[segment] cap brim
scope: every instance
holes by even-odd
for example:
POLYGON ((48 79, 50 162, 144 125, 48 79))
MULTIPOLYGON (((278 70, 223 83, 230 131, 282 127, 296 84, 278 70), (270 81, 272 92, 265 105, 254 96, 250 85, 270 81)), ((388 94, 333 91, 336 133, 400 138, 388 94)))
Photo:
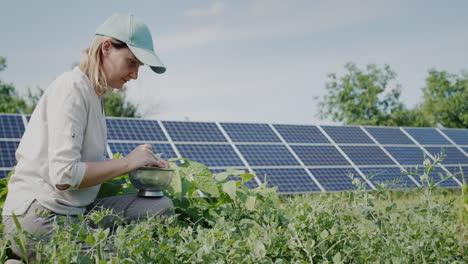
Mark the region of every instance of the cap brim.
POLYGON ((165 72, 167 68, 163 65, 161 61, 153 51, 151 51, 133 46, 129 45, 128 46, 129 48, 138 60, 147 65, 155 72, 159 74, 161 74, 165 72))

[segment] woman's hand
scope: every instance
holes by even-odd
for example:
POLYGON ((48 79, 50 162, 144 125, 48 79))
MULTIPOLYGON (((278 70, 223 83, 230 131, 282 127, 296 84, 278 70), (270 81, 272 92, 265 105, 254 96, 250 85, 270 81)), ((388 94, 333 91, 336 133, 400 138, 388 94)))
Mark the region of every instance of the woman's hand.
POLYGON ((128 155, 124 158, 128 163, 130 171, 135 170, 141 167, 146 166, 156 166, 162 168, 167 168, 168 166, 167 162, 155 156, 152 151, 152 144, 144 144, 138 146, 128 155))

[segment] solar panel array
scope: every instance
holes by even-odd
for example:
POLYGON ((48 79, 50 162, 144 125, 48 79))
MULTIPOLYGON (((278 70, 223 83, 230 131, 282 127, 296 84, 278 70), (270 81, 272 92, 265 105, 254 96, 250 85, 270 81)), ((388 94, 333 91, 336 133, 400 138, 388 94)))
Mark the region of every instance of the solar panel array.
MULTIPOLYGON (((108 153, 109 157, 118 152, 127 156, 137 145, 151 143, 155 153, 163 153, 162 158, 166 159, 183 157, 203 163, 215 173, 231 168, 256 173, 256 177, 247 184, 250 189, 266 182, 268 187, 277 186, 280 193, 330 192, 356 189, 352 179, 357 179, 369 190, 374 189, 380 184, 387 182, 395 182, 390 188, 420 187, 423 183, 419 177, 425 158, 432 162, 441 154, 445 156, 441 164, 428 174, 431 180, 439 182, 442 177, 455 176, 440 183, 442 187, 453 188, 460 187, 463 181, 462 174, 468 181, 468 129, 409 128, 353 126, 327 126, 245 123, 173 121, 163 121, 128 118, 107 118, 108 136, 108 153), (406 170, 410 174, 402 174, 406 170)), ((14 154, 30 116, 7 114, 0 114, 0 177, 4 177, 15 165, 14 154)))

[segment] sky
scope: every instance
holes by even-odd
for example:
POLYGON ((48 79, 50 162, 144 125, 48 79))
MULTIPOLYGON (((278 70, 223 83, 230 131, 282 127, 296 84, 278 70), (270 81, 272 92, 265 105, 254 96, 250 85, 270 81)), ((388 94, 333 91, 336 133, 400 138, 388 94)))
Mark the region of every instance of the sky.
POLYGON ((116 12, 133 13, 148 25, 152 33, 156 52, 168 69, 163 75, 154 74, 148 67, 141 67, 138 79, 128 83, 128 100, 137 105, 144 118, 168 120, 217 121, 323 125, 335 123, 330 120, 321 120, 318 115, 320 98, 327 94, 325 87, 329 73, 343 74, 346 62, 353 62, 362 69, 371 62, 382 68, 387 63, 397 74, 396 80, 389 84, 389 89, 401 84, 401 100, 410 108, 422 101, 422 91, 429 69, 445 70, 457 74, 468 68, 468 1, 418 1, 382 0, 346 1, 283 0, 221 1, 211 0, 187 1, 123 1, 119 0, 107 1, 41 1, 3 0, 1 5, 0 28, 0 56, 7 57, 7 69, 0 73, 0 80, 13 84, 20 93, 25 95, 28 89, 46 88, 54 79, 80 60, 82 51, 91 43, 96 28, 108 17, 116 12))

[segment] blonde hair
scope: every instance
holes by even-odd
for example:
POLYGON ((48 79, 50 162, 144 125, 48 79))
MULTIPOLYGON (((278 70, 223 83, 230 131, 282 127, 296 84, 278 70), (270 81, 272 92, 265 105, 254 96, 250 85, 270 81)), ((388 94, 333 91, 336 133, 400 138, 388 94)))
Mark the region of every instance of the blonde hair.
POLYGON ((125 43, 111 37, 100 35, 96 35, 90 47, 85 50, 81 61, 78 67, 88 76, 95 91, 98 96, 101 96, 113 88, 108 87, 102 64, 102 45, 105 40, 110 40, 113 46, 118 49, 120 48, 127 47, 125 43))

